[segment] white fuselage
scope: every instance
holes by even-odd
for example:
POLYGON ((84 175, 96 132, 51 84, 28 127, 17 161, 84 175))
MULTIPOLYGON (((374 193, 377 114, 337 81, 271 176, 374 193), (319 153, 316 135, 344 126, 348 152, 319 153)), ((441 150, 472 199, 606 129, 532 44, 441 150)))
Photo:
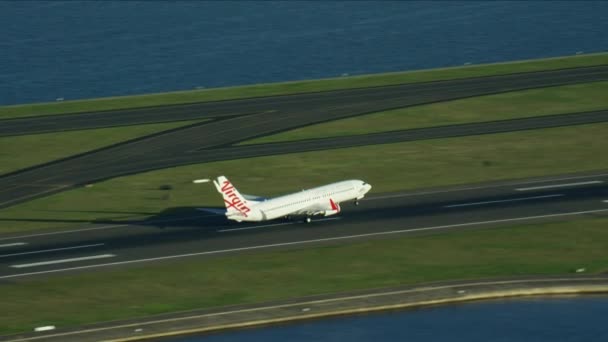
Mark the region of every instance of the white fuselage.
POLYGON ((337 214, 340 210, 339 203, 345 201, 361 199, 372 187, 368 184, 359 180, 347 180, 282 196, 259 202, 248 201, 250 211, 247 212, 245 216, 240 215, 232 217, 229 213, 226 217, 239 221, 264 221, 288 216, 307 215, 305 216, 322 215, 327 216, 337 214))

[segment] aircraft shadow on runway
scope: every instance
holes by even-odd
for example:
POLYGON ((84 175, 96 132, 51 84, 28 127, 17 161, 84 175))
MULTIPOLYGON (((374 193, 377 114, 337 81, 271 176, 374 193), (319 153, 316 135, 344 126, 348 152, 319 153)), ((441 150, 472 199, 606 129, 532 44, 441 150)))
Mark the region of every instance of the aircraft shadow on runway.
POLYGON ((222 226, 228 223, 225 217, 202 211, 195 207, 172 207, 157 213, 151 212, 109 211, 102 211, 57 210, 47 211, 54 213, 61 212, 66 213, 67 218, 72 213, 80 214, 84 213, 95 214, 100 214, 99 217, 88 219, 72 219, 68 218, 64 219, 40 218, 0 218, 0 222, 4 221, 21 222, 60 223, 82 223, 84 229, 88 224, 95 225, 116 225, 163 228, 182 227, 190 227, 197 228, 213 226, 222 226))
MULTIPOLYGON (((75 223, 80 223, 83 225, 76 228, 71 224, 66 230, 93 227, 97 225, 117 225, 132 228, 138 228, 151 227, 163 230, 172 230, 187 228, 193 230, 210 232, 246 226, 265 225, 280 223, 303 223, 303 218, 283 219, 261 222, 237 222, 227 220, 223 215, 210 213, 202 210, 198 207, 172 207, 157 213, 147 212, 112 211, 86 211, 70 210, 60 211, 56 210, 48 211, 53 213, 64 212, 68 218, 70 213, 83 214, 81 213, 100 214, 101 217, 89 219, 64 219, 42 218, 0 218, 0 222, 25 222, 58 223, 58 229, 62 223, 70 224, 75 223)), ((394 207, 367 207, 363 204, 355 210, 354 205, 345 202, 342 206, 342 212, 338 215, 341 219, 367 221, 375 222, 379 219, 404 218, 421 215, 431 214, 437 211, 437 207, 426 204, 420 205, 401 205, 394 207)), ((313 221, 323 221, 323 215, 313 217, 313 221)), ((221 210, 222 208, 207 208, 221 210)))
MULTIPOLYGON (((152 227, 164 230, 188 229, 210 233, 220 230, 263 224, 298 222, 301 220, 279 219, 262 223, 246 222, 240 223, 228 220, 222 215, 204 211, 199 207, 183 206, 168 208, 159 212, 101 211, 55 210, 49 212, 64 212, 69 218, 69 213, 81 213, 100 214, 98 218, 86 219, 8 218, 0 218, 0 222, 10 222, 73 223, 83 223, 82 228, 86 228, 90 225, 119 225, 133 228, 152 227)), ((445 206, 459 203, 460 201, 437 198, 429 201, 414 202, 399 200, 391 200, 375 201, 363 200, 360 206, 356 207, 351 203, 342 203, 342 212, 338 215, 342 222, 363 222, 378 223, 378 220, 405 219, 448 213, 454 210, 447 210, 445 206)), ((570 189, 561 192, 571 199, 600 195, 605 195, 607 190, 603 187, 591 189, 570 189)), ((505 210, 532 204, 528 202, 507 202, 494 205, 463 207, 457 209, 461 212, 470 212, 482 209, 499 208, 505 210)), ((466 202, 485 201, 499 201, 509 197, 501 195, 469 199, 466 202)), ((553 201, 552 197, 545 199, 539 198, 535 203, 540 204, 553 201)), ((541 197, 549 192, 532 192, 527 195, 541 197)), ((315 216, 312 221, 318 220, 324 216, 315 216)), ((225 208, 206 208, 220 210, 225 208)))

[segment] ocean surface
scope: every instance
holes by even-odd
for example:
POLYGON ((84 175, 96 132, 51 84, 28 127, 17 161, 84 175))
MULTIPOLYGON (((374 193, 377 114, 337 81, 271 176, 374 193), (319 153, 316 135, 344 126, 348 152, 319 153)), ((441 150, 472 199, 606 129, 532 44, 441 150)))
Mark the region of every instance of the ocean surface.
POLYGON ((434 1, 426 2, 404 1, 393 2, 371 1, 244 1, 240 2, 220 1, 87 1, 0 1, 0 105, 99 97, 319 78, 483 63, 608 51, 608 1, 585 2, 529 1, 502 2, 434 1))
POLYGON ((584 297, 520 299, 480 302, 374 314, 359 316, 352 316, 212 334, 174 339, 170 342, 273 342, 277 341, 304 342, 339 342, 343 341, 356 342, 368 341, 372 342, 393 341, 423 342, 573 342, 585 341, 591 342, 608 341, 608 297, 593 297, 584 297))

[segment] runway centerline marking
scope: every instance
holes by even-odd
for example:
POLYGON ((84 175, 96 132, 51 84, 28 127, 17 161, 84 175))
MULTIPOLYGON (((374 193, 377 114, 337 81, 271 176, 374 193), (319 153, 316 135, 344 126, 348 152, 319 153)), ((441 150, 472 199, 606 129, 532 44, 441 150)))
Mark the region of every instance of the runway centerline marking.
POLYGON ((68 247, 59 248, 42 250, 26 252, 16 253, 1 255, 0 254, 0 258, 8 257, 13 256, 26 255, 44 253, 58 251, 87 248, 101 246, 105 244, 103 243, 97 243, 99 244, 84 245, 68 247))
POLYGON ((316 239, 271 244, 236 248, 221 250, 208 251, 158 257, 123 261, 101 264, 81 266, 43 271, 25 273, 0 276, 0 279, 4 279, 51 273, 79 270, 103 267, 114 266, 155 261, 175 259, 187 257, 209 255, 243 251, 263 249, 286 246, 299 245, 322 242, 335 241, 367 237, 375 236, 390 235, 423 231, 428 231, 468 226, 472 226, 496 223, 513 222, 554 217, 570 216, 604 212, 608 212, 608 209, 593 210, 553 214, 523 217, 495 220, 472 222, 456 224, 437 226, 407 229, 371 233, 316 239))
POLYGON ((12 265, 9 267, 16 268, 24 268, 31 267, 48 265, 61 263, 65 263, 97 259, 115 257, 115 254, 102 254, 100 255, 96 255, 83 257, 64 259, 46 261, 26 264, 22 264, 12 265))
POLYGON ((584 185, 596 184, 600 184, 604 183, 604 181, 596 180, 592 181, 582 182, 573 183, 561 184, 557 184, 542 186, 529 187, 521 188, 517 188, 514 190, 519 191, 527 191, 534 190, 547 189, 563 187, 572 187, 584 185))
MULTIPOLYGON (((256 229, 277 226, 291 225, 296 224, 301 222, 286 222, 284 223, 268 224, 264 225, 252 226, 239 228, 227 229, 218 230, 218 232, 223 233, 236 231, 251 230, 256 229)), ((312 222, 320 222, 334 220, 338 220, 342 218, 340 217, 336 217, 334 218, 329 218, 313 220, 312 222)))
POLYGON ((490 201, 476 202, 457 204, 443 206, 445 208, 462 207, 471 206, 491 204, 511 202, 524 201, 539 199, 559 197, 566 196, 563 194, 553 194, 551 195, 537 196, 529 197, 515 198, 511 199, 499 200, 490 201))
POLYGON ((0 248, 14 247, 19 246, 23 246, 28 244, 25 242, 14 242, 16 243, 0 244, 0 248))

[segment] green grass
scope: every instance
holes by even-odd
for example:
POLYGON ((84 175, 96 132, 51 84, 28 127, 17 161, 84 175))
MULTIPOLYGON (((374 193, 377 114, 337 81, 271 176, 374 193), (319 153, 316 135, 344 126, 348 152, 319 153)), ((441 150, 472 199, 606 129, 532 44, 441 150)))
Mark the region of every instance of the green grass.
POLYGON ((0 138, 0 175, 21 169, 92 150, 155 133, 191 124, 206 120, 195 120, 166 123, 97 129, 39 134, 0 138))
POLYGON ((443 102, 427 105, 410 107, 387 111, 300 128, 281 133, 247 141, 241 144, 253 144, 338 136, 373 133, 416 128, 487 121, 513 119, 518 118, 608 109, 608 82, 589 83, 536 89, 504 93, 443 102))
POLYGON ((0 210, 0 232, 23 232, 28 230, 69 228, 79 225, 58 222, 43 222, 48 220, 130 219, 140 216, 124 214, 130 212, 159 213, 165 209, 209 205, 223 205, 219 196, 210 184, 192 185, 192 179, 213 177, 223 174, 230 178, 243 193, 270 196, 350 178, 363 179, 374 186, 372 192, 386 192, 426 187, 551 175, 573 172, 608 169, 608 158, 602 158, 608 149, 608 123, 539 130, 390 144, 254 158, 178 167, 118 178, 99 183, 89 188, 81 188, 0 210), (174 188, 169 191, 158 190, 159 185, 169 184, 174 188), (30 222, 31 218, 42 222, 30 222))
POLYGON ((297 93, 374 86, 404 83, 409 83, 514 73, 608 64, 608 54, 595 54, 503 63, 417 71, 367 75, 316 80, 288 82, 224 88, 218 88, 206 90, 181 91, 168 93, 118 97, 33 104, 0 107, 0 118, 6 118, 106 110, 188 103, 297 93))
POLYGON ((572 273, 576 269, 583 267, 590 273, 608 272, 606 249, 608 242, 608 217, 596 217, 556 223, 530 224, 484 230, 455 231, 424 235, 397 237, 389 239, 312 248, 257 252, 242 256, 228 256, 199 260, 190 258, 157 264, 142 265, 125 269, 103 269, 83 274, 61 275, 43 279, 16 280, 0 284, 2 292, 2 309, 0 313, 0 334, 31 331, 33 327, 50 324, 63 328, 87 323, 130 318, 175 311, 249 303, 345 291, 438 281, 533 275, 555 275, 572 273))

